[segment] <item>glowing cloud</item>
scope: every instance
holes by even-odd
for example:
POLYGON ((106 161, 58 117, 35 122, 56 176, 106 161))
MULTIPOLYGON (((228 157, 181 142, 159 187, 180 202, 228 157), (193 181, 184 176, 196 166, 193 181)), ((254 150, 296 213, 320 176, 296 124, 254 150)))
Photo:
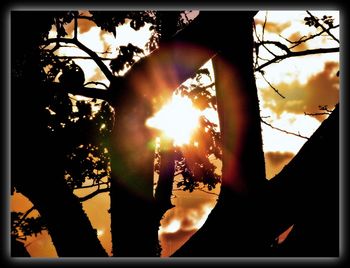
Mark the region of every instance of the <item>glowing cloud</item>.
POLYGON ((175 233, 180 229, 181 225, 181 221, 176 219, 174 219, 174 220, 170 222, 170 224, 163 228, 164 227, 160 227, 160 233, 175 233))

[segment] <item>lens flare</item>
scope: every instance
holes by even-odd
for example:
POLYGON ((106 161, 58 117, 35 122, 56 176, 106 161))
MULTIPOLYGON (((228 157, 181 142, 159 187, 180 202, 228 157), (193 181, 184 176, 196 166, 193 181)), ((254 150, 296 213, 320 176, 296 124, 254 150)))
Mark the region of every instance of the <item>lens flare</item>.
POLYGON ((146 125, 160 130, 169 138, 173 139, 175 144, 176 145, 180 146, 184 144, 188 144, 190 142, 191 136, 194 131, 198 126, 199 120, 201 113, 198 109, 194 108, 192 101, 188 97, 184 97, 180 95, 173 95, 171 101, 167 104, 159 111, 152 117, 146 121, 146 125))

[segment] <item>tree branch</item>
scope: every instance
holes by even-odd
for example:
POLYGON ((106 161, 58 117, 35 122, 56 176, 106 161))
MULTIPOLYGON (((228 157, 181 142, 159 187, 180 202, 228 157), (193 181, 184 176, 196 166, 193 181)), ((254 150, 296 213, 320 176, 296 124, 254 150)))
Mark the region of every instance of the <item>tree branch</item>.
POLYGON ((74 15, 74 38, 73 36, 74 40, 77 40, 78 34, 78 23, 77 12, 75 12, 74 15))
POLYGON ((332 113, 328 112, 324 112, 312 113, 308 113, 304 112, 304 115, 312 116, 325 115, 329 115, 332 113))
POLYGON ((35 206, 32 206, 29 210, 28 209, 24 215, 23 215, 19 221, 18 220, 17 226, 20 226, 21 224, 30 213, 34 210, 35 210, 35 206))
MULTIPOLYGON (((306 36, 302 36, 299 40, 295 41, 292 41, 286 38, 281 35, 278 35, 293 46, 288 48, 291 49, 292 49, 296 47, 302 43, 304 43, 318 36, 319 36, 326 32, 325 31, 321 31, 321 32, 311 35, 307 37, 306 36)), ((337 25, 332 27, 329 29, 334 29, 339 27, 339 25, 337 25)))
POLYGON ((219 196, 219 194, 212 192, 210 192, 201 188, 198 188, 194 190, 196 190, 202 191, 202 192, 213 195, 218 196, 219 196))
POLYGON ((92 58, 104 74, 109 81, 112 81, 114 77, 112 73, 96 53, 77 40, 73 39, 63 38, 50 38, 52 39, 48 39, 42 44, 46 45, 57 42, 64 43, 73 44, 86 53, 92 58))
POLYGON ((277 41, 265 41, 263 40, 256 44, 259 46, 261 46, 261 45, 265 47, 265 45, 271 44, 274 45, 279 48, 287 52, 288 53, 290 53, 291 52, 289 48, 285 45, 277 41))
MULTIPOLYGON (((64 88, 60 83, 56 82, 46 82, 44 85, 45 88, 56 90, 63 90, 74 95, 79 95, 91 98, 95 98, 104 100, 108 102, 110 101, 110 98, 109 91, 104 89, 88 87, 72 88, 64 88)), ((96 83, 98 82, 93 82, 96 83)))
MULTIPOLYGON (((56 56, 60 59, 75 59, 90 60, 94 60, 94 59, 88 56, 56 56)), ((109 61, 114 59, 112 58, 103 58, 99 57, 100 60, 103 61, 109 61)))
MULTIPOLYGON (((287 165, 283 168, 281 172, 274 177, 269 182, 269 190, 265 198, 270 201, 266 207, 272 208, 271 213, 267 212, 271 217, 271 222, 278 223, 282 229, 288 226, 286 224, 291 222, 302 228, 310 227, 307 233, 303 233, 301 237, 293 237, 299 240, 294 249, 299 251, 298 247, 302 247, 305 252, 314 252, 323 255, 322 251, 329 253, 331 248, 337 249, 339 245, 339 195, 340 193, 339 182, 339 103, 330 116, 322 122, 320 126, 287 165), (311 243, 306 243, 311 237, 311 243), (324 219, 330 219, 325 222, 324 219)), ((290 254, 294 254, 301 256, 291 248, 290 254)), ((303 253, 302 256, 311 256, 311 255, 303 253)), ((336 255, 340 252, 336 250, 336 255)))
POLYGON ((288 58, 302 56, 310 55, 314 54, 331 53, 339 52, 339 47, 334 47, 336 48, 326 48, 312 49, 301 51, 292 52, 292 51, 284 55, 281 55, 277 56, 271 60, 259 66, 254 70, 256 71, 260 71, 264 68, 273 63, 275 63, 281 60, 288 58))
POLYGON ((101 82, 91 81, 86 83, 85 82, 84 87, 90 84, 99 85, 103 86, 104 87, 108 90, 108 89, 107 85, 101 82))
POLYGON ((283 98, 284 98, 286 97, 282 95, 277 88, 274 87, 265 77, 262 72, 260 72, 263 78, 266 82, 277 94, 283 98))
POLYGON ((262 119, 261 118, 261 122, 274 129, 282 132, 288 134, 296 136, 301 138, 308 139, 309 139, 308 137, 300 135, 299 133, 295 133, 284 130, 276 127, 268 123, 262 119))
POLYGON ((108 192, 110 191, 110 188, 105 188, 103 189, 99 189, 83 197, 78 197, 79 201, 82 202, 83 202, 92 198, 97 195, 101 193, 108 192))
POLYGON ((317 18, 312 14, 308 11, 306 11, 316 22, 317 20, 318 25, 324 30, 322 31, 328 32, 326 33, 334 39, 332 40, 334 40, 339 43, 340 43, 338 39, 329 31, 330 30, 326 28, 320 23, 318 18, 317 18))

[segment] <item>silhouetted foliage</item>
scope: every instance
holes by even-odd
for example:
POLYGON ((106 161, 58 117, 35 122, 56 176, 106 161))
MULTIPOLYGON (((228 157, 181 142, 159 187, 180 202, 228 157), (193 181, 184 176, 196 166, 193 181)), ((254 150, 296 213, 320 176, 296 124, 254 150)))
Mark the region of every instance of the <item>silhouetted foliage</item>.
MULTIPOLYGON (((309 17, 305 17, 304 20, 306 25, 311 27, 314 26, 316 28, 321 27, 321 25, 319 21, 319 18, 312 16, 307 16, 309 17)), ((333 26, 334 18, 333 20, 332 16, 328 16, 324 15, 321 19, 321 21, 327 25, 328 25, 329 28, 332 28, 333 26)))
POLYGON ((119 52, 118 57, 110 61, 110 66, 113 72, 116 73, 123 70, 126 67, 130 67, 135 63, 135 59, 134 58, 140 54, 143 54, 143 50, 138 47, 133 45, 130 43, 126 46, 120 46, 119 48, 119 52))
MULTIPOLYGON (((209 191, 215 189, 216 185, 221 182, 221 178, 215 166, 209 158, 221 160, 220 133, 218 126, 209 120, 204 116, 199 117, 199 126, 192 135, 189 143, 181 146, 174 146, 173 150, 175 156, 174 161, 175 169, 174 175, 181 175, 176 185, 180 190, 192 192, 196 189, 202 189, 202 185, 209 191)), ((216 112, 217 108, 214 86, 209 70, 204 68, 198 70, 195 76, 175 90, 174 94, 188 97, 196 108, 202 111, 208 108, 214 109, 216 112), (202 79, 204 75, 208 79, 202 79), (206 80, 210 79, 210 85, 206 80)), ((159 175, 161 158, 159 152, 156 153, 155 170, 159 175)))
POLYGON ((41 216, 35 217, 28 217, 21 212, 11 212, 11 237, 21 240, 26 240, 28 236, 36 235, 34 236, 36 236, 42 232, 42 231, 47 229, 47 228, 41 216))

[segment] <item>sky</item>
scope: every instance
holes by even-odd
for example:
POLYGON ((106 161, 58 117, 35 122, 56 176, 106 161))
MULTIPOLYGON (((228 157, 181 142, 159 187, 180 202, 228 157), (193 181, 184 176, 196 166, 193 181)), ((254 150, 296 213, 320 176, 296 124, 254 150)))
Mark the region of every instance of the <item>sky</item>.
MULTIPOLYGON (((330 110, 339 100, 339 78, 335 75, 339 69, 339 53, 329 53, 287 59, 264 68, 265 80, 259 73, 255 73, 260 103, 260 112, 263 119, 274 127, 279 128, 308 137, 316 130, 325 118, 324 116, 310 116, 303 113, 319 113, 319 105, 327 105, 330 110), (270 86, 265 79, 285 97, 280 97, 270 86)), ((172 201, 175 207, 167 212, 164 218, 159 232, 161 244, 163 249, 162 257, 168 256, 183 244, 204 223, 206 218, 216 203, 220 190, 218 186, 211 195, 197 190, 190 194, 182 191, 174 191, 172 201)), ((273 40, 288 45, 286 39, 293 41, 313 33, 315 28, 304 25, 305 11, 261 11, 255 16, 256 30, 255 39, 264 37, 264 40, 273 40), (264 17, 268 16, 263 34, 264 17)), ((79 40, 91 49, 95 51, 103 52, 107 50, 115 52, 107 57, 116 56, 116 48, 120 45, 126 45, 130 42, 142 48, 148 40, 151 34, 147 26, 137 31, 132 30, 128 23, 116 29, 116 38, 110 33, 101 31, 90 22, 85 20, 79 20, 79 40)), ((262 123, 262 131, 266 168, 266 176, 269 180, 280 171, 292 158, 299 151, 306 139, 281 132, 262 123)), ((93 225, 98 231, 99 239, 109 254, 111 254, 110 220, 107 211, 109 207, 109 194, 101 194, 83 203, 85 209, 93 225)), ((32 256, 41 257, 52 257, 57 256, 46 230, 42 235, 30 238, 26 241, 27 248, 32 256)), ((108 83, 104 75, 100 73, 98 68, 91 60, 76 60, 77 64, 82 67, 85 73, 86 80, 90 80, 108 83)), ((320 36, 294 49, 294 51, 323 47, 336 47, 340 45, 326 36, 320 36)), ((32 206, 30 202, 24 197, 16 193, 12 198, 11 209, 18 211, 24 211, 32 206)), ((311 11, 316 16, 330 15, 335 18, 334 25, 339 24, 339 11, 311 11)), ((78 50, 70 48, 63 48, 58 52, 62 55, 75 55, 86 56, 78 50)), ((271 54, 262 48, 259 55, 263 58, 271 59, 271 54)), ((332 32, 339 40, 339 27, 332 32)), ((279 49, 269 47, 275 53, 284 53, 279 49)), ((70 33, 73 28, 70 24, 66 30, 70 33)), ((212 120, 217 120, 217 116, 212 114, 212 120)), ((54 38, 54 31, 49 34, 54 38)))

